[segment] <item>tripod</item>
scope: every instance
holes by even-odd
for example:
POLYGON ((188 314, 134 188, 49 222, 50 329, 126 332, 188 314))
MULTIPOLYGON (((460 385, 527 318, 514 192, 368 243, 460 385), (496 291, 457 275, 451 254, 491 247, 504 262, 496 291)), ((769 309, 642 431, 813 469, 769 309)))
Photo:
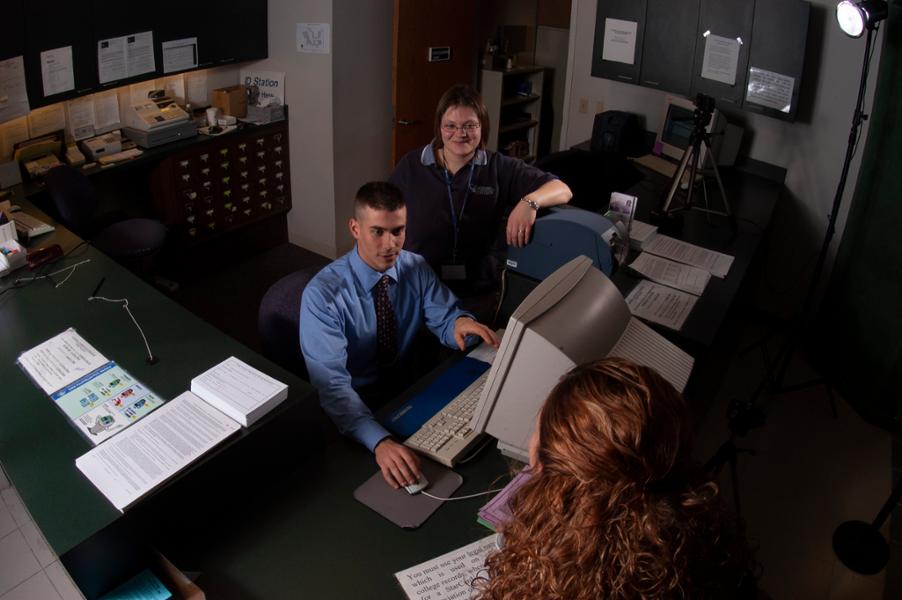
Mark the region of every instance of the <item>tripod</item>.
POLYGON ((672 216, 675 212, 693 209, 709 213, 730 217, 735 227, 735 222, 716 162, 713 158, 713 154, 710 141, 710 134, 707 130, 715 105, 714 99, 703 94, 698 94, 696 100, 696 108, 694 112, 694 126, 679 165, 672 179, 669 191, 661 211, 667 216, 672 216), (724 210, 716 210, 708 207, 707 198, 707 190, 703 187, 706 202, 704 207, 693 205, 692 199, 699 167, 702 143, 706 149, 724 206, 724 210), (674 208, 670 208, 686 175, 687 166, 689 170, 689 176, 686 182, 686 195, 682 205, 674 208))

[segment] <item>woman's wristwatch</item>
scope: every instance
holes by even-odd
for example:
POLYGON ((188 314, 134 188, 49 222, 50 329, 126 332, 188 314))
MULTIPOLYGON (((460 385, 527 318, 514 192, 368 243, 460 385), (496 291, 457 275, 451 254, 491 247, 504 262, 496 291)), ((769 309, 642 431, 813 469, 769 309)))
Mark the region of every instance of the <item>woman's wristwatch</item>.
POLYGON ((538 211, 540 208, 539 204, 534 200, 528 197, 525 197, 520 200, 524 202, 532 208, 533 210, 538 211))

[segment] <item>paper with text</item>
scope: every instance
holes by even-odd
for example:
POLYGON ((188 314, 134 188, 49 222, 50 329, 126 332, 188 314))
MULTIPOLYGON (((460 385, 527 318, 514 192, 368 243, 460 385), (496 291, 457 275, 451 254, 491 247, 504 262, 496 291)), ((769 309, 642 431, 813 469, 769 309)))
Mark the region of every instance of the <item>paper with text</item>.
POLYGON ((635 248, 642 249, 647 242, 657 233, 658 227, 653 225, 642 222, 637 220, 633 220, 629 235, 630 237, 630 244, 635 248))
POLYGON ((29 106, 26 90, 24 63, 22 56, 17 56, 0 61, 0 123, 6 122, 28 114, 29 106))
POLYGON ((746 96, 748 102, 775 109, 788 114, 791 110, 792 97, 795 85, 795 78, 760 68, 750 67, 746 96))
POLYGON ((103 494, 118 510, 123 511, 152 490, 240 429, 240 425, 190 392, 184 392, 137 423, 78 458, 75 462, 77 467, 103 494))
POLYGON ((71 46, 66 46, 57 49, 42 51, 40 56, 43 90, 45 97, 75 89, 73 63, 71 46))
POLYGON ((155 60, 153 48, 153 31, 147 31, 126 36, 126 47, 127 69, 128 77, 132 77, 155 71, 155 60))
POLYGON ((68 121, 69 131, 73 139, 77 141, 91 137, 95 135, 94 124, 95 120, 94 111, 94 104, 92 96, 88 96, 67 102, 68 121))
POLYGON ((633 21, 606 18, 605 22, 602 58, 604 60, 629 64, 635 64, 635 51, 638 23, 633 21))
POLYGON ((0 162, 7 161, 13 158, 13 149, 16 143, 30 139, 28 120, 28 116, 23 116, 7 122, 0 125, 0 162))
POLYGON ((50 133, 65 129, 66 123, 64 103, 56 103, 48 106, 35 109, 30 112, 28 116, 29 134, 33 137, 38 137, 50 133))
POLYGON ((672 329, 679 331, 698 299, 697 297, 675 289, 643 280, 631 291, 626 300, 633 315, 665 326, 672 329))
POLYGON ((706 37, 701 77, 730 85, 735 85, 741 44, 740 40, 736 38, 728 38, 708 33, 706 37))
POLYGON ((710 279, 710 273, 705 270, 672 261, 647 253, 643 252, 630 264, 630 268, 652 281, 666 285, 698 296, 702 294, 710 279))
POLYGON ((410 600, 465 600, 471 597, 473 590, 473 582, 476 577, 487 575, 484 566, 485 558, 497 548, 499 537, 495 534, 440 556, 434 559, 396 573, 395 577, 410 600))
POLYGON ((100 93, 94 95, 94 127, 97 134, 104 133, 120 126, 119 100, 118 93, 114 90, 100 93))
POLYGON ((187 38, 162 42, 163 73, 171 73, 197 67, 198 63, 198 58, 197 37, 187 38))
POLYGON ((703 269, 720 278, 726 277, 733 262, 734 257, 687 243, 665 235, 657 234, 643 246, 643 250, 655 255, 703 269))
POLYGON ((50 395, 106 364, 108 360, 95 349, 73 329, 69 328, 65 331, 20 355, 17 362, 45 393, 50 395))
POLYGON ((235 357, 231 357, 191 380, 191 390, 214 406, 240 423, 249 426, 270 407, 287 396, 287 385, 254 368, 235 357))

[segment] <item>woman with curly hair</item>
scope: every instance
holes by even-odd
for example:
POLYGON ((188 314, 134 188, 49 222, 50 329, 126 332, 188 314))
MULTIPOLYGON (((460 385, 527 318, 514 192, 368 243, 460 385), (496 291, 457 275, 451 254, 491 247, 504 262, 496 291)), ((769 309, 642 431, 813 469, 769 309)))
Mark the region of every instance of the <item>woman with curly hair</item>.
POLYGON ((512 519, 502 527, 503 548, 487 559, 488 579, 477 582, 480 599, 549 599, 742 598, 751 557, 734 521, 726 513, 716 485, 690 465, 688 416, 682 396, 655 371, 620 359, 606 359, 577 367, 562 379, 552 391, 541 412, 530 445, 531 478, 512 498, 512 519))

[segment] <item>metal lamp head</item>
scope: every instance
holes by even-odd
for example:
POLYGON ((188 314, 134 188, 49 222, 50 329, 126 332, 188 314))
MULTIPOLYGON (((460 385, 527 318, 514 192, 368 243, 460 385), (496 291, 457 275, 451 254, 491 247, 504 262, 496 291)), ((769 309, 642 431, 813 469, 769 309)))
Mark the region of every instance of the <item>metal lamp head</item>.
POLYGON ((877 23, 887 17, 888 11, 887 3, 883 0, 862 0, 855 2, 848 0, 843 0, 837 4, 836 13, 837 22, 844 33, 852 37, 860 37, 866 30, 874 29, 877 23))

